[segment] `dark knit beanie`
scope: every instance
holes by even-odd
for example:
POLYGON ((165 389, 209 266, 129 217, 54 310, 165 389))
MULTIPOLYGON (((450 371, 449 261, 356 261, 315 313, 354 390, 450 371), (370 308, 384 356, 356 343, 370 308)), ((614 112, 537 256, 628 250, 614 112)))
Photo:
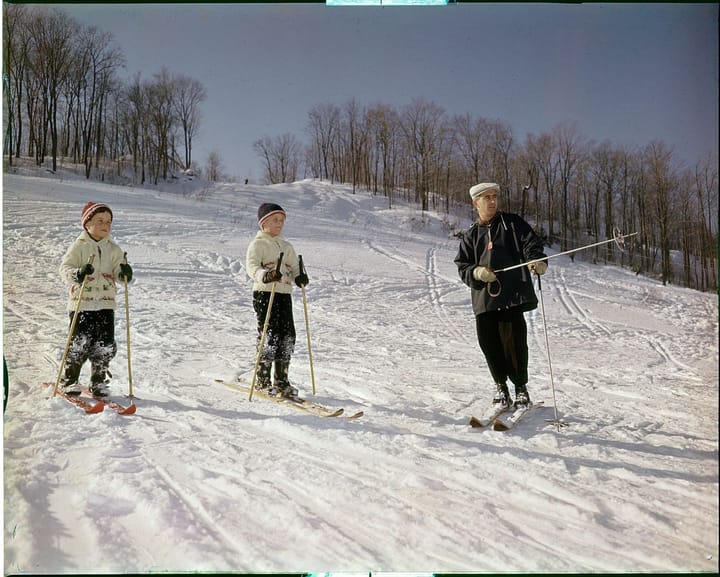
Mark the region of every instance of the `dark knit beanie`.
POLYGON ((264 221, 273 215, 278 214, 286 215, 285 211, 280 205, 271 203, 263 203, 258 210, 258 225, 260 229, 262 229, 264 221))
POLYGON ((92 202, 88 202, 84 207, 81 214, 81 224, 85 230, 87 222, 93 218, 98 212, 106 212, 110 213, 111 219, 114 218, 112 212, 109 206, 103 203, 92 202))

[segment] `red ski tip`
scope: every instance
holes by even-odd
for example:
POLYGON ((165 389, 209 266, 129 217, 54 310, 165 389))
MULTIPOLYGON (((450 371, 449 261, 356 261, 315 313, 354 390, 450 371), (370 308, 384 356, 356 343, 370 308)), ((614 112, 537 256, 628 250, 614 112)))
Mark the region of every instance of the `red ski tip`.
POLYGON ((120 414, 123 415, 131 415, 135 413, 136 411, 136 406, 135 404, 131 404, 126 408, 117 412, 120 414))
POLYGON ((94 414, 102 412, 104 409, 105 405, 102 401, 98 401, 93 405, 85 409, 85 412, 89 414, 94 414))

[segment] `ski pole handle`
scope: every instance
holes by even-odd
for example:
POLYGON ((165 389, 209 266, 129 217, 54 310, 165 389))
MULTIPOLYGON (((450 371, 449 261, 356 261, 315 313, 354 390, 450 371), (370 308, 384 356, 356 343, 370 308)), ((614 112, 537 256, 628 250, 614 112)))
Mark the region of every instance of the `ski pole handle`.
POLYGON ((276 265, 276 269, 274 270, 280 270, 281 265, 284 255, 284 254, 282 251, 279 256, 276 265))
POLYGON ((304 274, 305 272, 303 260, 302 255, 299 255, 298 260, 299 258, 299 264, 300 274, 304 274))

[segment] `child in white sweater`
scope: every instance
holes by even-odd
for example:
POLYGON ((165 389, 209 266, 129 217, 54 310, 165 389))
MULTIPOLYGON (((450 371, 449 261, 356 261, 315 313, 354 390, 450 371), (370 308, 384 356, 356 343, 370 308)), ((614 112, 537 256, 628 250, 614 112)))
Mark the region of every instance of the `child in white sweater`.
POLYGON ((278 204, 266 203, 260 206, 258 212, 258 225, 260 230, 248 247, 246 258, 246 271, 253 280, 253 306, 257 317, 258 339, 257 345, 259 346, 272 289, 275 283, 275 293, 265 343, 260 359, 255 387, 272 395, 297 396, 297 390, 290 383, 288 375, 290 361, 294 350, 296 336, 293 317, 291 292, 294 284, 302 287, 308 284, 308 277, 300 269, 298 258, 292 245, 280 235, 287 217, 285 211, 278 204), (283 257, 280 269, 275 269, 281 252, 283 257), (271 370, 274 361, 274 383, 271 381, 271 370))
POLYGON ((91 363, 91 380, 90 391, 96 396, 105 396, 108 392, 109 374, 108 367, 117 350, 114 334, 114 315, 118 280, 132 280, 132 269, 125 261, 123 250, 110 238, 113 215, 110 207, 102 203, 88 202, 82 210, 81 219, 83 230, 64 255, 60 268, 60 276, 68 284, 69 296, 67 307, 71 326, 77 308, 78 318, 69 347, 61 383, 62 390, 67 394, 80 395, 79 378, 82 366, 89 359, 91 363), (82 296, 80 290, 84 279, 85 283, 82 296))

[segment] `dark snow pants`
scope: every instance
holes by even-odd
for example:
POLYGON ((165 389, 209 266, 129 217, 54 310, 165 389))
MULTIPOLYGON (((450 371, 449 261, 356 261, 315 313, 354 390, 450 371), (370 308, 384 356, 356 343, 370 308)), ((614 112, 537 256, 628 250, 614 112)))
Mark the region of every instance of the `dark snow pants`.
MULTIPOLYGON (((117 345, 115 341, 114 330, 115 322, 114 311, 110 309, 96 311, 81 311, 78 315, 78 319, 68 352, 66 361, 64 381, 72 383, 78 380, 82 366, 88 359, 91 363, 91 382, 104 382, 110 362, 117 352, 117 345)), ((70 311, 69 315, 71 325, 75 313, 70 311)))
MULTIPOLYGON (((294 350, 296 336, 292 306, 292 298, 290 294, 275 292, 264 348, 261 357, 261 363, 266 364, 276 361, 290 361, 294 350)), ((257 319, 257 346, 259 346, 264 325, 271 293, 263 291, 253 291, 253 305, 257 319)))
POLYGON ((508 378, 516 385, 525 385, 528 381, 528 362, 527 325, 522 311, 518 309, 507 309, 507 310, 487 312, 476 316, 476 326, 478 341, 486 359, 490 371, 496 383, 506 383, 508 378))

